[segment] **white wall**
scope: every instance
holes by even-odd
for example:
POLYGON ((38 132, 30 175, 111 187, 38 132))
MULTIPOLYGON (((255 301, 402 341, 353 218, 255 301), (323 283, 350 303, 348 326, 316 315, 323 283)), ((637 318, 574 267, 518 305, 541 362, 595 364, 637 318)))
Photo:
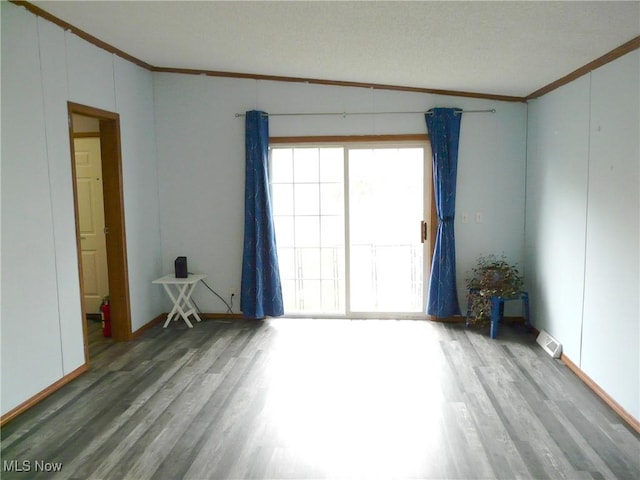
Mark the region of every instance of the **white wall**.
POLYGON ((3 415, 85 363, 84 352, 72 188, 70 145, 67 121, 67 100, 120 113, 126 226, 133 330, 139 328, 161 312, 161 292, 151 288, 151 280, 160 274, 160 245, 154 120, 153 115, 152 74, 117 58, 13 4, 1 2, 2 38, 2 183, 1 187, 2 299, 0 322, 2 357, 2 387, 1 410, 3 415))
MULTIPOLYGON (((2 217, 2 300, 0 321, 2 373, 2 413, 7 411, 62 377, 64 373, 56 265, 56 251, 50 171, 46 145, 45 116, 39 57, 39 49, 36 17, 24 14, 15 7, 2 2, 2 16, 2 63, 13 68, 2 68, 2 143, 2 217)), ((78 367, 78 363, 67 367, 78 367)))
POLYGON ((640 220, 640 52, 636 51, 605 67, 594 71, 591 76, 591 115, 585 280, 585 295, 581 368, 637 418, 640 419, 640 280, 639 276, 640 220))
MULTIPOLYGON (((524 257, 524 208, 526 109, 524 104, 359 88, 158 73, 154 76, 163 264, 166 272, 173 270, 173 260, 180 255, 187 255, 190 270, 207 273, 209 284, 227 300, 233 288, 239 291, 242 262, 244 201, 244 119, 233 116, 254 108, 272 113, 315 112, 423 111, 435 106, 471 109, 497 109, 497 114, 471 113, 463 115, 460 142, 457 211, 470 213, 474 220, 476 211, 484 213, 484 222, 462 224, 460 214, 456 220, 459 294, 463 313, 465 309, 464 281, 479 254, 503 253, 522 266, 524 257)), ((398 134, 426 133, 424 115, 367 115, 340 117, 270 117, 271 136, 398 134)), ((200 286, 193 295, 201 309, 208 312, 225 312, 226 306, 200 286)))
POLYGON ((162 274, 157 170, 153 94, 153 78, 150 72, 118 57, 114 57, 115 100, 115 110, 120 116, 124 202, 130 297, 132 331, 135 331, 163 312, 163 293, 157 285, 152 285, 151 281, 162 274))
POLYGON ((544 329, 563 342, 563 352, 576 362, 580 362, 580 335, 582 316, 585 239, 587 197, 589 118, 589 77, 585 76, 529 104, 529 115, 526 228, 527 261, 526 265, 527 277, 526 281, 531 297, 531 313, 538 329, 544 329))
POLYGON ((636 419, 640 418, 640 316, 639 311, 640 184, 640 52, 637 50, 531 103, 529 111, 526 229, 526 257, 529 287, 532 292, 533 309, 537 327, 546 329, 562 343, 565 354, 636 419))

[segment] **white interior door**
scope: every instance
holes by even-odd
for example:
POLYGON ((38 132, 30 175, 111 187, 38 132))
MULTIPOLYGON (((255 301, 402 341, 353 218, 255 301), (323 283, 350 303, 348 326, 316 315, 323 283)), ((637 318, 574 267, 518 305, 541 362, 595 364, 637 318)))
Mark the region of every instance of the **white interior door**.
POLYGON ((105 231, 102 171, 100 152, 100 139, 96 137, 89 138, 78 138, 74 140, 77 189, 78 197, 78 212, 81 241, 81 252, 85 309, 86 313, 99 313, 99 307, 103 298, 108 295, 108 276, 105 231))

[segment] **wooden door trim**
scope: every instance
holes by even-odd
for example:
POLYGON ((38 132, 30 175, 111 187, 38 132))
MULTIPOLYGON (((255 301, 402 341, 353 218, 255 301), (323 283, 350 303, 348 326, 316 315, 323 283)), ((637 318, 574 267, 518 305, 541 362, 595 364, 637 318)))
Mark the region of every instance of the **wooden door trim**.
MULTIPOLYGON (((100 132, 105 218, 105 225, 108 229, 106 240, 109 291, 113 338, 118 341, 130 340, 132 336, 125 223, 120 130, 119 114, 71 102, 67 102, 69 119, 69 132, 73 181, 73 191, 77 249, 81 299, 84 295, 78 205, 78 196, 76 182, 75 155, 73 125, 71 119, 73 114, 79 114, 96 118, 100 121, 100 132)), ((85 344, 85 358, 89 360, 88 349, 88 334, 85 320, 86 314, 82 300, 82 321, 85 344)))
POLYGON ((81 138, 99 138, 100 136, 100 132, 79 132, 75 133, 74 131, 73 136, 74 139, 81 138))
POLYGON ((109 290, 113 339, 118 340, 129 340, 131 336, 131 324, 127 258, 123 195, 122 169, 121 165, 119 116, 115 121, 108 119, 100 119, 101 148, 105 217, 105 225, 108 230, 106 241, 109 276, 109 290))

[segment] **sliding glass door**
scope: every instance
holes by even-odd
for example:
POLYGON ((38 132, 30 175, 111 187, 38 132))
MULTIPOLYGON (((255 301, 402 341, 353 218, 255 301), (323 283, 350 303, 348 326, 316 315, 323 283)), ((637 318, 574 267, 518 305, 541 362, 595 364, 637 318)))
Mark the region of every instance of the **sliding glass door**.
POLYGON ((270 164, 271 190, 286 315, 325 315, 348 316, 417 315, 424 313, 424 280, 426 276, 425 243, 421 243, 421 222, 429 209, 429 182, 425 182, 426 143, 404 145, 312 145, 272 146, 270 164))

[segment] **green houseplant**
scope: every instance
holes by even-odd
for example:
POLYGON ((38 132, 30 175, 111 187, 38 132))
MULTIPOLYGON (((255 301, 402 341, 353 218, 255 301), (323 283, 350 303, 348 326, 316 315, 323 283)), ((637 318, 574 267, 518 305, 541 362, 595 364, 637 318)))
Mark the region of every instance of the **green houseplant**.
POLYGON ((466 285, 468 290, 470 315, 469 322, 473 324, 483 324, 489 321, 491 316, 491 296, 513 297, 523 289, 523 278, 516 265, 508 262, 505 256, 487 255, 478 258, 470 276, 467 280, 466 285))

